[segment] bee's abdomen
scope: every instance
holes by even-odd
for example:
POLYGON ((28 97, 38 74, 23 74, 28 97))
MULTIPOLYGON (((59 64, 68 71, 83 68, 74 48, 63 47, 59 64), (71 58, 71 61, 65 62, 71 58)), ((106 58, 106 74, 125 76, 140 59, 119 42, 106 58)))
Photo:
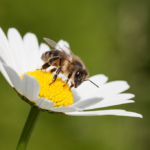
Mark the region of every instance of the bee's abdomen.
POLYGON ((50 50, 52 51, 48 51, 42 54, 41 58, 44 62, 48 62, 48 60, 54 57, 58 56, 58 51, 56 50, 50 50))
POLYGON ((41 57, 41 59, 45 62, 47 62, 50 58, 51 56, 50 51, 46 51, 48 52, 43 53, 41 57))

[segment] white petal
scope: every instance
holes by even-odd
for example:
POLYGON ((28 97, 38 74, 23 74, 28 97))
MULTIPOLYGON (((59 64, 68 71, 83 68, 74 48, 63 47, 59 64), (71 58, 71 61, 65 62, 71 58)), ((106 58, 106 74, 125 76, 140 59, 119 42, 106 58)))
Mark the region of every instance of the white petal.
POLYGON ((11 48, 10 47, 7 39, 4 33, 0 27, 0 55, 1 57, 7 65, 8 65, 12 68, 18 73, 18 72, 15 61, 13 57, 11 48))
POLYGON ((56 46, 56 49, 58 49, 58 50, 62 50, 60 49, 60 46, 67 54, 70 54, 70 51, 67 49, 70 48, 69 43, 67 41, 64 41, 64 40, 59 40, 59 42, 57 43, 58 46, 56 46), (67 48, 67 47, 69 47, 67 48))
POLYGON ((28 67, 28 71, 32 71, 37 69, 38 62, 39 56, 39 47, 37 38, 35 34, 31 33, 27 33, 23 38, 23 39, 25 50, 26 55, 28 64, 27 63, 28 67))
POLYGON ((21 80, 17 73, 10 67, 4 64, 3 65, 3 66, 6 72, 7 72, 7 76, 8 75, 11 82, 16 90, 21 94, 23 94, 21 83, 21 80))
POLYGON ((100 102, 102 99, 103 98, 91 98, 93 99, 89 99, 82 101, 77 102, 70 106, 72 106, 80 109, 84 109, 89 107, 100 102))
POLYGON ((124 116, 137 117, 143 118, 142 117, 142 115, 132 112, 128 112, 124 110, 102 110, 100 111, 94 111, 80 112, 74 112, 66 113, 64 114, 75 116, 94 116, 109 115, 124 116))
POLYGON ((92 91, 86 92, 82 95, 82 100, 89 98, 92 98, 94 94, 94 97, 104 97, 102 98, 107 97, 117 94, 118 94, 128 89, 129 87, 129 86, 126 81, 115 81, 107 83, 99 88, 91 90, 92 91))
MULTIPOLYGON (((58 76, 59 79, 60 77, 62 81, 68 80, 66 79, 68 78, 64 75, 60 73, 58 76)), ((68 83, 69 85, 69 82, 68 83)))
MULTIPOLYGON (((104 76, 106 75, 100 74, 98 75, 96 75, 89 78, 89 79, 99 86, 100 87, 107 82, 108 78, 109 77, 104 76)), ((88 81, 83 82, 77 89, 76 87, 76 91, 82 93, 83 95, 84 92, 88 92, 88 90, 90 90, 94 88, 95 89, 97 89, 97 87, 90 82, 88 81)))
POLYGON ((45 52, 50 50, 50 48, 47 44, 43 43, 41 43, 40 46, 40 58, 44 52, 45 54, 45 52))
MULTIPOLYGON (((76 100, 74 101, 79 100, 79 96, 81 99, 84 93, 89 93, 90 90, 92 90, 96 89, 97 91, 98 88, 90 82, 88 81, 86 81, 82 83, 78 88, 74 89, 74 87, 72 90, 74 94, 75 92, 77 96, 73 98, 76 100)), ((109 78, 102 74, 98 74, 100 75, 96 75, 89 78, 89 79, 99 86, 100 87, 106 83, 108 79, 109 78)))
POLYGON ((64 45, 68 47, 69 49, 70 47, 70 46, 68 42, 63 40, 59 40, 58 43, 59 46, 64 46, 64 45))
POLYGON ((40 98, 35 101, 36 103, 36 105, 40 107, 40 106, 44 100, 44 98, 40 98))
POLYGON ((140 114, 134 112, 130 112, 126 111, 125 113, 119 114, 117 115, 119 116, 123 116, 136 117, 142 118, 144 117, 140 114))
POLYGON ((27 58, 25 54, 24 46, 23 45, 23 41, 21 36, 18 31, 14 28, 10 28, 8 31, 8 39, 10 46, 12 50, 12 54, 14 59, 15 59, 16 65, 19 72, 19 75, 23 75, 22 74, 27 71, 27 65, 26 67, 27 62, 27 58))
POLYGON ((74 107, 69 106, 67 107, 56 107, 52 109, 51 110, 51 111, 58 112, 73 112, 78 110, 80 110, 74 107))
POLYGON ((41 43, 40 46, 39 57, 38 64, 37 68, 40 69, 44 63, 44 62, 41 58, 42 54, 45 53, 45 52, 50 50, 49 46, 47 44, 43 43, 41 43))
POLYGON ((2 74, 9 84, 13 87, 13 86, 4 68, 0 60, 0 70, 2 74))
POLYGON ((80 94, 77 92, 75 92, 77 91, 72 88, 71 90, 73 94, 73 97, 74 103, 80 101, 82 94, 80 94))
POLYGON ((25 74, 26 75, 23 75, 22 83, 22 87, 24 96, 28 98, 29 100, 34 101, 37 99, 38 99, 39 92, 40 90, 40 86, 37 80, 33 77, 29 75, 25 74))
POLYGON ((54 107, 54 103, 52 101, 42 98, 40 98, 36 100, 36 105, 41 108, 44 109, 49 110, 53 108, 54 107))
POLYGON ((110 82, 101 87, 101 90, 100 90, 103 94, 103 96, 105 96, 117 94, 122 92, 128 89, 130 88, 128 87, 130 87, 126 81, 112 81, 114 82, 110 82))
POLYGON ((125 110, 121 110, 117 109, 119 110, 113 109, 115 110, 107 110, 93 111, 88 111, 84 112, 86 111, 82 112, 74 112, 66 113, 64 114, 75 116, 93 116, 108 115, 114 115, 121 114, 127 112, 125 110))
POLYGON ((134 101, 132 100, 123 100, 119 101, 121 100, 117 100, 115 101, 105 101, 99 102, 99 103, 92 106, 88 107, 85 109, 83 110, 88 110, 93 109, 106 107, 118 105, 130 103, 134 103, 134 101))
POLYGON ((117 105, 129 103, 133 103, 135 101, 131 100, 126 100, 134 97, 134 94, 124 93, 120 94, 119 94, 104 98, 102 101, 90 107, 86 108, 87 109, 92 109, 105 107, 117 105))
MULTIPOLYGON (((89 78, 91 81, 92 81, 100 87, 108 81, 108 77, 102 74, 97 74, 99 75, 95 75, 89 78)), ((94 86, 92 86, 96 88, 98 87, 94 86)), ((90 89, 91 89, 91 88, 90 87, 90 89)))
POLYGON ((105 98, 104 100, 107 101, 120 100, 120 101, 123 100, 130 99, 135 97, 135 95, 130 93, 120 93, 122 94, 118 94, 110 96, 105 98))

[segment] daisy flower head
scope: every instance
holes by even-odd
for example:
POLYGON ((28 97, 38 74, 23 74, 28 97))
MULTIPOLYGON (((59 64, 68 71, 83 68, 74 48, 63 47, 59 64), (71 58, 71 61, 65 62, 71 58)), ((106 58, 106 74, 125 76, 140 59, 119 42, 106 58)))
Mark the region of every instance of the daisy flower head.
MULTIPOLYGON (((89 79, 97 84, 99 88, 89 82, 84 82, 77 88, 73 88, 69 91, 69 83, 64 88, 63 86, 66 82, 66 77, 60 74, 56 80, 53 84, 49 85, 52 81, 54 76, 49 69, 45 70, 45 71, 40 69, 44 63, 41 58, 42 54, 51 49, 47 44, 43 43, 39 46, 37 38, 35 34, 31 33, 26 33, 22 39, 21 34, 14 28, 8 29, 7 38, 0 27, 0 70, 3 75, 7 81, 15 90, 21 98, 30 104, 35 106, 44 111, 47 111, 51 113, 62 113, 67 115, 78 116, 92 116, 111 115, 122 116, 139 117, 143 118, 140 114, 119 109, 103 110, 92 110, 94 109, 123 104, 129 103, 133 103, 135 101, 129 100, 135 96, 133 94, 125 93, 121 93, 130 88, 126 81, 115 81, 106 83, 108 79, 106 76, 101 74, 90 77, 89 79)), ((69 53, 64 47, 65 44, 69 48, 69 44, 65 41, 61 40, 57 43, 67 53, 69 53)))

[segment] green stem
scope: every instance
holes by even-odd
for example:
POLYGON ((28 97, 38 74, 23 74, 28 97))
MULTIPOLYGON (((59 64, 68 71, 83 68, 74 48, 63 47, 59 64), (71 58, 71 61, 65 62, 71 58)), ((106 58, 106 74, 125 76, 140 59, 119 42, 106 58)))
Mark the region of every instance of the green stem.
POLYGON ((28 117, 23 130, 18 143, 16 150, 25 150, 27 146, 29 140, 32 134, 34 128, 39 117, 41 110, 37 109, 39 108, 31 107, 31 109, 29 113, 28 117))

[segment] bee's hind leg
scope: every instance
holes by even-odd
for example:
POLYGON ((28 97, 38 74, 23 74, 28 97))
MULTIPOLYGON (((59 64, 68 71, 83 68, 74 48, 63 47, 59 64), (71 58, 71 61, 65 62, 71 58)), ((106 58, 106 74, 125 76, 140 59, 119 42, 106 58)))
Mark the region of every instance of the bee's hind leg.
POLYGON ((61 58, 59 57, 54 57, 56 58, 51 58, 48 62, 43 65, 41 69, 46 69, 52 65, 54 64, 52 63, 54 63, 59 59, 61 58))
POLYGON ((41 69, 46 69, 51 66, 50 65, 49 63, 45 63, 42 67, 41 69))
POLYGON ((56 81, 57 77, 61 70, 61 67, 59 67, 57 71, 56 72, 56 73, 53 78, 52 81, 53 82, 48 85, 50 85, 56 81))

